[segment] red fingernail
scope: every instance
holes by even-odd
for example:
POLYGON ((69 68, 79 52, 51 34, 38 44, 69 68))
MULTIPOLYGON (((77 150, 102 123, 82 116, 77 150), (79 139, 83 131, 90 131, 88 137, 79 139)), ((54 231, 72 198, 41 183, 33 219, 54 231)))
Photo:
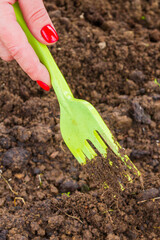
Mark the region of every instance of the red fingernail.
POLYGON ((49 43, 53 43, 57 41, 58 41, 59 38, 57 33, 54 28, 50 25, 49 24, 45 26, 41 29, 41 34, 45 41, 47 41, 49 43))
POLYGON ((49 91, 50 89, 50 87, 48 85, 41 81, 37 81, 38 85, 43 89, 46 91, 49 91))

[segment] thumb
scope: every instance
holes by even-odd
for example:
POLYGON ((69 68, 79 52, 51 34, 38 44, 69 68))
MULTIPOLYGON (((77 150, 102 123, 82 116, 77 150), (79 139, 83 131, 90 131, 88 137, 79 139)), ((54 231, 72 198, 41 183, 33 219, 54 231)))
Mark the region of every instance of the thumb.
POLYGON ((45 8, 42 0, 24 0, 19 0, 19 4, 25 20, 29 29, 36 39, 42 43, 47 45, 48 44, 52 44, 57 41, 58 41, 59 38, 57 33, 45 8))

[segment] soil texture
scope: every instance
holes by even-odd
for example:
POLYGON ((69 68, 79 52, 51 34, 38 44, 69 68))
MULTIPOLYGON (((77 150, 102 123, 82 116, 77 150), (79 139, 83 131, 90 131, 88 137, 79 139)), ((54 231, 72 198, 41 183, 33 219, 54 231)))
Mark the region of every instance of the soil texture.
MULTIPOLYGON (((16 62, 6 63, 0 59, 0 200, 0 240, 104 240, 160 240, 160 89, 159 85, 160 81, 160 2, 156 0, 118 0, 97 0, 44 0, 45 5, 59 35, 59 40, 50 50, 73 92, 76 98, 85 99, 94 105, 116 138, 142 175, 141 179, 133 179, 133 185, 124 181, 126 186, 123 192, 119 187, 119 178, 120 168, 110 167, 107 161, 101 157, 94 163, 85 168, 79 165, 65 145, 60 132, 60 110, 54 91, 45 92, 23 72, 16 62)), ((110 158, 114 163, 114 156, 110 152, 110 158)))

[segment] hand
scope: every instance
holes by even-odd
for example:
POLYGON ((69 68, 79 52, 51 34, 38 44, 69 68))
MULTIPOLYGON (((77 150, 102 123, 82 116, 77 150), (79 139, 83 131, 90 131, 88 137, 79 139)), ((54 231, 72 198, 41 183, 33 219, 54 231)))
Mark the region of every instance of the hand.
MULTIPOLYGON (((8 61, 15 59, 19 64, 24 71, 29 75, 31 79, 35 81, 44 89, 48 91, 51 86, 50 77, 48 72, 45 66, 41 64, 36 54, 31 46, 28 42, 27 38, 25 34, 18 23, 17 23, 15 14, 12 6, 17 0, 0 0, 0 56, 3 60, 8 61)), ((26 23, 31 32, 37 40, 46 45, 52 44, 58 40, 58 36, 52 23, 43 4, 42 0, 20 0, 18 1, 26 23)))

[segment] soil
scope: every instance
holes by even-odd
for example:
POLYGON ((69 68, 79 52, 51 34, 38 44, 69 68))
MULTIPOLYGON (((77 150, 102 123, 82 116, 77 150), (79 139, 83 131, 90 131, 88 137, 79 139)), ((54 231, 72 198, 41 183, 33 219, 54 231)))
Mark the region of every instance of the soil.
POLYGON ((131 1, 101 0, 97 1, 89 0, 46 0, 45 5, 60 37, 59 42, 50 49, 58 65, 70 86, 76 98, 84 99, 92 103, 100 113, 114 135, 143 176, 141 181, 135 179, 132 184, 128 184, 124 191, 118 190, 115 186, 117 169, 112 176, 112 167, 110 174, 106 169, 107 163, 100 157, 98 167, 100 174, 92 178, 92 172, 98 173, 98 169, 94 166, 85 169, 79 165, 65 145, 60 134, 59 122, 60 118, 59 106, 54 91, 45 92, 22 71, 16 62, 7 63, 0 60, 0 182, 0 240, 19 240, 60 240, 64 239, 81 240, 100 239, 109 240, 149 240, 160 240, 160 99, 160 88, 157 84, 160 80, 160 4, 158 0, 137 0, 131 1), (104 187, 102 183, 110 180, 111 187, 104 187))

